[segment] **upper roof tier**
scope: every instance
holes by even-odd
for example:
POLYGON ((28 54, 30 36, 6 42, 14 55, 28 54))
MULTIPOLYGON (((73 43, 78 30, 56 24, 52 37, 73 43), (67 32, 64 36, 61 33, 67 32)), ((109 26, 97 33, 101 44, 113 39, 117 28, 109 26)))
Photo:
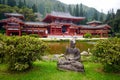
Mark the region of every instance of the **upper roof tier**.
POLYGON ((43 27, 48 26, 48 24, 43 22, 25 22, 25 26, 29 27, 33 26, 31 27, 43 27))
POLYGON ((43 20, 43 22, 46 22, 51 23, 52 21, 59 20, 64 20, 68 21, 77 22, 85 19, 85 17, 77 17, 73 16, 69 13, 63 12, 56 12, 55 11, 51 12, 51 13, 46 15, 46 16, 43 20))
POLYGON ((101 29, 105 28, 110 29, 111 27, 110 26, 106 24, 101 24, 103 25, 99 25, 95 27, 88 25, 80 25, 78 26, 82 29, 91 29, 89 30, 94 29, 101 29))
POLYGON ((9 18, 10 17, 14 17, 22 19, 24 19, 24 15, 17 13, 5 13, 5 16, 9 18))
POLYGON ((102 24, 102 22, 94 20, 86 23, 89 24, 94 24, 94 23, 98 24, 102 24))
POLYGON ((24 24, 24 22, 18 18, 14 17, 11 17, 6 19, 0 20, 0 23, 6 24, 7 23, 13 23, 24 24))

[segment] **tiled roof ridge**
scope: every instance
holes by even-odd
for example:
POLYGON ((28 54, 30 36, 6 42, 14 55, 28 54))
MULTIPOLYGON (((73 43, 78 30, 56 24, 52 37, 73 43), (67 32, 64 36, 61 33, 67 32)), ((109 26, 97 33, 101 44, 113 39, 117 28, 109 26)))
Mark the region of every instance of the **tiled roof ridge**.
POLYGON ((62 12, 52 11, 49 15, 60 17, 64 17, 73 18, 86 18, 84 17, 79 17, 73 16, 68 12, 62 12))
POLYGON ((94 21, 87 22, 87 24, 96 23, 103 23, 101 21, 93 20, 94 21))
POLYGON ((5 16, 10 15, 16 16, 20 16, 24 17, 24 15, 19 13, 5 13, 4 12, 5 16))

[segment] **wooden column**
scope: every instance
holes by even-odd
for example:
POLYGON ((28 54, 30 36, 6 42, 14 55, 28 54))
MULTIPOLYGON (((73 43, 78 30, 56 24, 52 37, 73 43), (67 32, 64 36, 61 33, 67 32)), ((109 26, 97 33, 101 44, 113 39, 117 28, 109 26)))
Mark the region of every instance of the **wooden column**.
POLYGON ((34 34, 34 29, 32 27, 32 34, 34 34))
POLYGON ((19 30, 19 36, 21 36, 21 30, 19 30))
POLYGON ((52 34, 52 27, 50 27, 50 34, 52 34))
POLYGON ((21 27, 19 25, 19 36, 21 36, 21 27))
POLYGON ((100 35, 102 39, 103 36, 103 33, 101 31, 100 35))
POLYGON ((38 36, 39 34, 39 28, 37 29, 38 31, 38 36))

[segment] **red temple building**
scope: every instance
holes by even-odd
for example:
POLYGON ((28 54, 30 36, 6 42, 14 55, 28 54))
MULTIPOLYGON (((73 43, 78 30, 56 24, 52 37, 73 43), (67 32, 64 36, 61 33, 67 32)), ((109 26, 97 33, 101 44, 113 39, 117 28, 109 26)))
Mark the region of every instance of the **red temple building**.
POLYGON ((94 21, 96 20, 87 23, 87 25, 76 25, 77 22, 81 22, 80 21, 85 19, 85 17, 77 17, 73 16, 68 13, 60 12, 54 12, 54 11, 49 14, 47 14, 45 18, 40 22, 24 22, 23 19, 24 21, 24 16, 22 14, 14 13, 5 13, 5 15, 7 18, 8 19, 4 19, 0 21, 0 23, 4 25, 4 27, 6 30, 6 35, 10 36, 11 35, 15 35, 13 34, 21 36, 23 34, 21 33, 32 34, 37 34, 42 37, 50 37, 54 36, 59 37, 71 37, 75 36, 78 37, 82 37, 87 33, 91 33, 93 35, 100 35, 102 37, 108 37, 108 33, 111 27, 109 25, 105 24, 103 24, 99 21, 94 21))

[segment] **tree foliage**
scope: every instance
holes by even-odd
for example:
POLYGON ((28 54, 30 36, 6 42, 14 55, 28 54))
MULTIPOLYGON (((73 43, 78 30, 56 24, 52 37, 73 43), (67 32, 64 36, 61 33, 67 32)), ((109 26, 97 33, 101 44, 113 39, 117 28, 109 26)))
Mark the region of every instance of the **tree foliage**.
POLYGON ((98 20, 98 15, 97 11, 94 11, 93 17, 92 20, 98 20))
POLYGON ((28 21, 35 21, 36 17, 32 9, 30 9, 26 7, 19 8, 17 7, 18 6, 12 7, 5 5, 0 4, 0 19, 4 19, 5 18, 4 13, 20 13, 24 15, 25 16, 25 20, 28 21))
POLYGON ((33 12, 37 12, 38 11, 37 8, 36 4, 35 4, 32 6, 33 12))
MULTIPOLYGON (((39 12, 41 15, 43 19, 46 15, 46 14, 51 12, 51 11, 66 12, 70 12, 72 15, 77 16, 82 16, 87 17, 85 18, 89 20, 88 21, 92 20, 93 17, 90 17, 94 15, 95 14, 93 13, 97 11, 98 15, 97 14, 98 18, 100 17, 100 13, 98 11, 93 8, 90 8, 82 4, 71 5, 67 5, 60 2, 61 1, 53 0, 0 0, 2 4, 7 4, 10 6, 16 6, 20 8, 25 7, 33 9, 33 12, 39 12), (9 1, 9 4, 8 3, 9 1)), ((84 21, 81 23, 79 24, 85 24, 87 20, 85 21, 84 21)), ((105 18, 105 14, 103 14, 104 16, 105 18)))
POLYGON ((8 0, 7 3, 8 5, 12 7, 16 6, 16 0, 8 0))
POLYGON ((9 66, 9 70, 22 71, 28 69, 32 67, 32 62, 38 59, 40 60, 41 54, 42 56, 45 52, 47 48, 47 45, 45 43, 38 39, 36 39, 32 37, 27 36, 17 37, 10 37, 0 36, 1 37, 3 38, 0 41, 0 58, 2 62, 5 59, 8 64, 9 66), (2 59, 3 57, 4 59, 2 59), (7 39, 4 39, 5 38, 7 39))
POLYGON ((115 34, 120 33, 120 9, 118 9, 115 15, 114 10, 110 10, 107 15, 106 21, 105 22, 109 24, 112 28, 111 31, 112 32, 111 35, 112 33, 115 34))
POLYGON ((120 39, 118 38, 112 38, 114 39, 103 40, 99 40, 101 41, 97 42, 93 49, 93 55, 97 61, 101 62, 103 64, 104 68, 105 71, 112 72, 110 71, 115 72, 120 72, 120 44, 119 46, 120 42, 120 39))

